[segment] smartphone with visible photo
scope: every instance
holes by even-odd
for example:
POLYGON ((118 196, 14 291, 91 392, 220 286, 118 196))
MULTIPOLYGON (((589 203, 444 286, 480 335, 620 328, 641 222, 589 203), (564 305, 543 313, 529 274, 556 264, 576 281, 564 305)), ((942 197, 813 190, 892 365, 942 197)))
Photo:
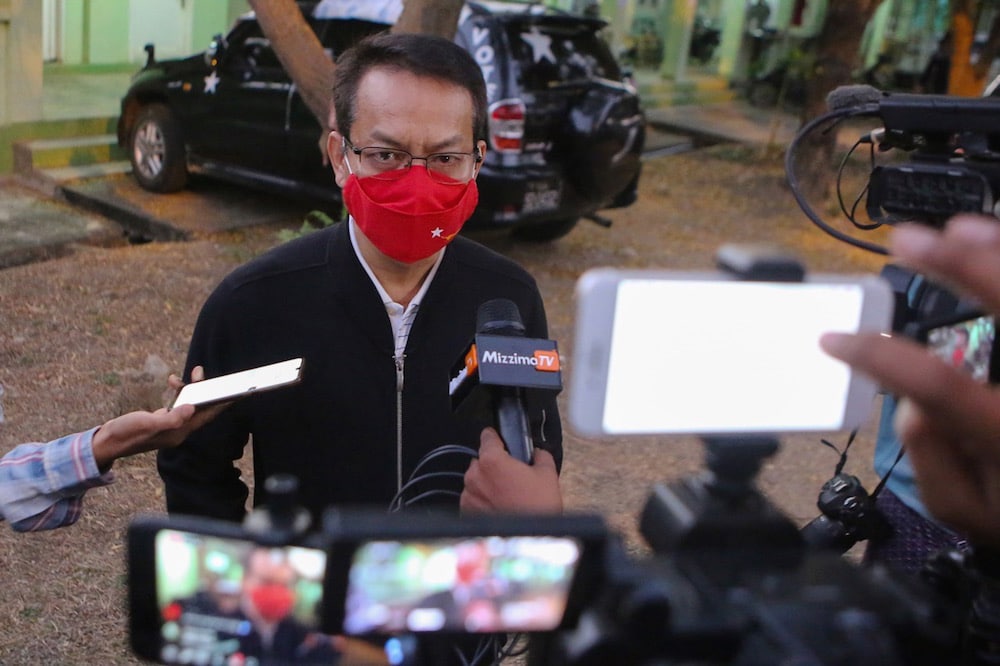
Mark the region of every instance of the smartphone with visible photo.
POLYGON ((818 341, 825 332, 889 331, 894 299, 888 283, 874 276, 811 275, 801 282, 740 281, 724 273, 691 273, 649 270, 594 269, 581 276, 576 288, 577 314, 569 397, 569 423, 583 435, 726 434, 766 434, 846 430, 859 426, 870 413, 877 388, 873 382, 822 351, 818 341))
POLYGON ((256 543, 239 524, 186 517, 144 516, 133 521, 128 532, 130 642, 135 653, 147 660, 165 664, 250 664, 273 663, 267 659, 288 658, 298 664, 330 664, 335 652, 331 638, 320 632, 327 555, 321 536, 312 536, 292 544, 276 546, 256 543), (278 624, 282 626, 283 644, 268 650, 262 638, 278 624))
POLYGON ((327 610, 333 627, 348 635, 394 635, 399 633, 470 634, 508 632, 548 632, 573 625, 596 586, 607 528, 598 516, 488 516, 464 517, 424 515, 413 516, 348 514, 332 511, 325 517, 325 533, 332 539, 328 567, 327 610))
POLYGON ((965 371, 978 381, 995 383, 1000 376, 996 366, 1000 364, 1000 359, 996 358, 993 351, 996 342, 995 319, 991 314, 972 317, 960 316, 957 321, 939 321, 924 327, 919 337, 933 352, 954 367, 965 371))

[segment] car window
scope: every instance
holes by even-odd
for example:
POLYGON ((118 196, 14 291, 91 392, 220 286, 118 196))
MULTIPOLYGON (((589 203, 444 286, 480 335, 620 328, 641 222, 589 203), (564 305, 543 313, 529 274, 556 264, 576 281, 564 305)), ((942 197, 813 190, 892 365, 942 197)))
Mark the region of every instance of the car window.
POLYGON ((578 26, 538 24, 511 22, 507 28, 508 40, 518 67, 520 84, 525 90, 540 91, 595 78, 619 81, 621 76, 620 70, 605 42, 591 29, 582 29, 578 26))
POLYGON ((281 70, 281 64, 272 48, 269 39, 262 37, 250 37, 244 43, 243 52, 243 56, 250 68, 258 71, 275 70, 281 70))
POLYGON ((270 40, 263 35, 259 25, 255 22, 247 22, 231 33, 228 41, 224 67, 241 80, 261 80, 276 81, 286 79, 283 69, 271 45, 270 40))
POLYGON ((381 23, 350 19, 321 19, 316 21, 315 31, 319 34, 323 47, 335 57, 366 36, 388 30, 391 26, 381 23))

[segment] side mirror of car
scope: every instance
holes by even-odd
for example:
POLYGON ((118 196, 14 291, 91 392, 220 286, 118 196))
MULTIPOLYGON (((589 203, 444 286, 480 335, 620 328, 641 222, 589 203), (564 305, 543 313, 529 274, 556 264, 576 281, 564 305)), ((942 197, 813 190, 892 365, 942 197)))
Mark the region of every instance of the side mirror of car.
POLYGON ((226 50, 225 41, 222 34, 215 34, 208 48, 205 53, 205 59, 206 65, 213 67, 217 66, 219 62, 226 50))

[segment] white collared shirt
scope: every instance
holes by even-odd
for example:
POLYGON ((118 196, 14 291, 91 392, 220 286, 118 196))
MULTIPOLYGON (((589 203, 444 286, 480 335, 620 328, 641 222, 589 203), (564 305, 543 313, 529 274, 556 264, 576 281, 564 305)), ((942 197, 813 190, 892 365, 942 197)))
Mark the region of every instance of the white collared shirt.
POLYGON ((380 295, 387 312, 393 332, 395 341, 395 358, 401 358, 405 349, 410 329, 417 313, 420 304, 434 277, 443 258, 444 251, 439 252, 438 256, 419 289, 406 307, 392 300, 361 253, 356 237, 357 231, 356 222, 353 217, 349 217, 349 230, 352 246, 359 261, 380 295))

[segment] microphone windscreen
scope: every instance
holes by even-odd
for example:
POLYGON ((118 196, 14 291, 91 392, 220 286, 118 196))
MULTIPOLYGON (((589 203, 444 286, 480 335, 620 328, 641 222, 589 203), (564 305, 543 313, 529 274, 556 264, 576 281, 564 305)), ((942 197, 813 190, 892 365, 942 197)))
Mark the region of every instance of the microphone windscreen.
POLYGON ((509 299, 500 298, 487 301, 480 305, 477 314, 477 333, 483 334, 524 336, 525 328, 517 305, 509 299))
POLYGON ((839 86, 826 95, 826 104, 829 111, 834 111, 869 104, 877 104, 883 97, 883 93, 871 85, 865 84, 839 86))

